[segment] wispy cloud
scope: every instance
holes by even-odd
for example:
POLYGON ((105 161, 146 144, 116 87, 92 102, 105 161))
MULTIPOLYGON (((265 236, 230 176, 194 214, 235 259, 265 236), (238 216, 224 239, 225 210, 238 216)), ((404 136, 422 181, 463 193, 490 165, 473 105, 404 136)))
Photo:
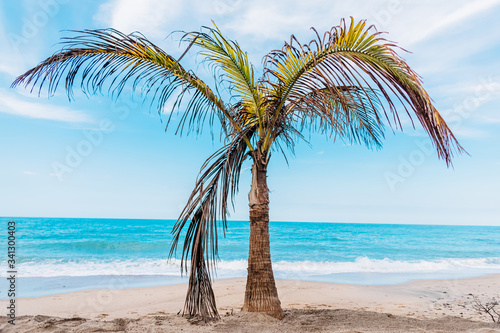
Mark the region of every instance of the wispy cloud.
MULTIPOLYGON (((303 43, 314 37, 314 33, 308 29, 314 26, 321 33, 339 23, 339 18, 367 19, 370 24, 375 24, 378 30, 390 32, 385 37, 416 53, 412 57, 412 66, 427 79, 432 79, 436 73, 445 72, 449 75, 460 75, 460 77, 446 82, 454 82, 453 87, 436 87, 437 94, 431 94, 440 101, 445 113, 453 113, 457 103, 462 103, 465 97, 476 97, 471 89, 476 89, 462 74, 469 56, 488 48, 491 44, 491 39, 497 40, 500 33, 495 31, 475 36, 478 30, 465 28, 473 20, 484 16, 500 4, 500 0, 457 0, 453 2, 436 2, 432 0, 422 0, 417 3, 410 1, 384 1, 366 2, 359 0, 353 0, 349 2, 325 0, 311 0, 307 3, 300 0, 277 1, 257 0, 252 1, 232 0, 213 0, 205 1, 193 0, 192 5, 188 7, 179 0, 147 0, 139 5, 132 0, 110 0, 100 7, 95 19, 105 26, 112 26, 125 32, 138 30, 152 38, 162 38, 171 31, 177 29, 186 29, 187 24, 196 29, 203 25, 210 25, 210 20, 214 20, 223 31, 232 39, 238 40, 244 49, 249 51, 249 55, 255 66, 259 64, 262 56, 273 48, 279 47, 282 41, 289 39, 293 32, 303 43), (470 47, 464 48, 461 39, 467 39, 470 47), (417 43, 419 51, 415 50, 417 43)), ((469 120, 496 122, 497 117, 482 107, 485 103, 498 97, 496 93, 479 99, 474 111, 467 114, 469 120)), ((475 66, 467 71, 481 74, 490 72, 491 63, 485 62, 472 62, 475 66)), ((412 127, 411 120, 402 115, 401 119, 405 128, 412 127)), ((476 135, 473 130, 468 128, 470 137, 476 135)), ((483 90, 489 92, 492 87, 485 86, 483 90)), ((166 113, 170 110, 167 104, 166 113)))
POLYGON ((111 0, 101 5, 97 13, 94 18, 99 24, 105 27, 112 27, 126 33, 130 33, 134 31, 139 31, 149 38, 165 38, 170 31, 164 29, 170 23, 180 17, 185 5, 184 1, 146 0, 141 1, 131 0, 111 0))
POLYGON ((412 40, 411 44, 417 43, 441 32, 444 30, 462 22, 478 14, 486 11, 495 6, 500 5, 500 0, 476 0, 478 1, 469 2, 457 9, 446 15, 432 24, 427 26, 423 24, 423 28, 417 36, 412 40))
MULTIPOLYGON (((321 32, 339 23, 339 19, 352 16, 356 19, 367 19, 381 31, 390 31, 389 38, 400 42, 406 47, 430 38, 442 31, 490 9, 500 4, 500 0, 460 0, 437 3, 432 0, 423 0, 418 3, 402 1, 379 1, 369 2, 358 0, 349 1, 313 0, 306 2, 299 0, 276 1, 258 0, 251 1, 231 0, 213 0, 205 1, 193 0, 188 7, 180 0, 147 0, 139 2, 132 0, 110 0, 100 6, 94 18, 100 25, 111 26, 125 32, 140 31, 150 38, 163 38, 172 30, 183 29, 187 26, 197 29, 203 25, 209 25, 212 19, 224 30, 230 32, 233 39, 256 39, 263 42, 288 40, 292 33, 305 38, 313 38, 309 28, 314 26, 321 32)), ((263 47, 261 43, 253 46, 263 47)))
POLYGON ((456 137, 462 139, 460 138, 479 139, 483 139, 489 136, 488 132, 487 131, 475 128, 463 128, 459 127, 454 129, 453 128, 453 132, 456 137))
MULTIPOLYGON (((329 28, 339 23, 339 17, 353 15, 352 9, 354 5, 338 1, 324 0, 311 0, 306 3, 300 0, 274 1, 270 2, 266 0, 245 1, 241 0, 210 0, 206 1, 192 0, 189 7, 181 0, 146 0, 140 3, 133 0, 110 0, 100 6, 98 12, 93 18, 98 24, 106 27, 110 26, 125 32, 131 32, 137 30, 152 38, 163 38, 173 30, 196 29, 204 25, 210 25, 213 19, 223 31, 230 33, 230 38, 238 39, 244 36, 246 40, 256 38, 263 42, 271 40, 276 41, 282 41, 289 38, 291 34, 303 32, 312 37, 309 27, 315 26, 320 29, 329 28)), ((365 13, 357 18, 368 17, 368 11, 361 6, 357 6, 365 13)), ((362 0, 353 0, 354 3, 363 4, 362 0)))
POLYGON ((5 91, 0 90, 0 112, 19 116, 28 118, 52 120, 56 121, 76 123, 92 123, 93 121, 91 117, 80 111, 76 110, 72 110, 68 108, 59 106, 26 101, 13 94, 6 93, 5 91))
POLYGON ((21 73, 24 68, 24 64, 26 57, 22 56, 13 48, 11 46, 3 25, 0 20, 0 43, 2 46, 0 49, 0 73, 5 73, 11 77, 15 77, 21 73))

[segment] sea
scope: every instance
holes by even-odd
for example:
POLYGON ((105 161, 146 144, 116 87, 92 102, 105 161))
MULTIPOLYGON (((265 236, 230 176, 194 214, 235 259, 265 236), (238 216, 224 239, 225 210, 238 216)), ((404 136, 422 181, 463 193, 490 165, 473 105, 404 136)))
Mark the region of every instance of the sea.
MULTIPOLYGON (((290 222, 270 222, 271 253, 275 277, 281 279, 372 285, 398 284, 420 279, 454 279, 480 276, 500 272, 500 227, 490 226, 463 226, 290 222)), ((7 298, 9 270, 8 265, 8 221, 15 221, 15 261, 16 297, 32 297, 99 288, 131 288, 186 283, 189 278, 181 272, 179 250, 173 258, 168 258, 172 238, 171 231, 176 220, 132 219, 57 218, 43 218, 1 217, 0 225, 0 298, 7 298)), ((229 221, 225 237, 220 230, 219 257, 212 276, 216 279, 246 277, 249 236, 249 221, 229 221)))

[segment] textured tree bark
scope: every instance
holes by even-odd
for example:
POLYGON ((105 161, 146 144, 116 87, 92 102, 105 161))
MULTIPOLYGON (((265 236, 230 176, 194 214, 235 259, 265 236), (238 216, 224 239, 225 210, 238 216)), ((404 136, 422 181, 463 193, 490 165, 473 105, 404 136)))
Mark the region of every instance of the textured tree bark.
POLYGON ((267 166, 258 159, 254 159, 254 164, 252 168, 252 185, 249 195, 250 217, 250 238, 247 282, 244 303, 242 311, 253 312, 262 312, 279 319, 283 319, 283 311, 279 300, 271 263, 269 232, 269 196, 267 184, 267 166))

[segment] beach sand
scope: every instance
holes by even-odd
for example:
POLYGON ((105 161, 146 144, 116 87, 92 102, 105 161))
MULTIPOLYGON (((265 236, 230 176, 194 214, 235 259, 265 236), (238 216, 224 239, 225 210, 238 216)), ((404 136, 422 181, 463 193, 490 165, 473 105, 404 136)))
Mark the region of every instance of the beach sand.
POLYGON ((500 324, 494 324, 489 316, 477 312, 473 307, 473 294, 485 303, 493 298, 500 299, 500 274, 466 279, 438 280, 421 280, 399 285, 369 286, 287 280, 277 280, 278 291, 285 314, 285 319, 280 321, 262 314, 240 312, 245 288, 245 278, 237 278, 214 281, 214 290, 222 320, 208 324, 191 322, 177 314, 182 310, 187 288, 186 284, 132 289, 99 289, 32 298, 22 298, 17 300, 15 327, 9 323, 5 313, 8 300, 0 300, 4 315, 0 319, 0 332, 252 332, 433 332, 457 332, 500 333, 500 324))

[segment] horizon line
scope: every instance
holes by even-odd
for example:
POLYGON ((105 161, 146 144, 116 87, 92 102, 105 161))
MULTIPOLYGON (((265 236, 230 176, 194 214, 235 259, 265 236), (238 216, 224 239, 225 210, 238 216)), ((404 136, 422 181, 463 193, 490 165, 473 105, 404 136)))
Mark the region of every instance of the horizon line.
MULTIPOLYGON (((488 224, 446 224, 424 223, 395 223, 373 222, 346 222, 324 221, 292 221, 274 220, 270 220, 269 223, 312 223, 335 224, 363 224, 386 225, 410 225, 419 226, 423 225, 428 226, 468 226, 475 227, 473 226, 496 227, 500 227, 500 225, 488 224)), ((0 216, 0 218, 5 219, 39 218, 52 219, 102 219, 129 220, 162 220, 175 221, 178 219, 166 218, 149 218, 119 217, 70 217, 40 216, 0 216)), ((247 220, 229 220, 228 218, 227 222, 250 222, 247 220)), ((219 223, 222 220, 218 220, 219 223)))

